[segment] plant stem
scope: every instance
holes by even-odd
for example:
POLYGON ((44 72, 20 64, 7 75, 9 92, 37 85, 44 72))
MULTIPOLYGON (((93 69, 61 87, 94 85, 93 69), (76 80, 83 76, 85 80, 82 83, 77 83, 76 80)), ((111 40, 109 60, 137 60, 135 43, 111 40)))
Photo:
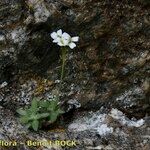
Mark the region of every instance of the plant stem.
POLYGON ((61 57, 62 61, 61 74, 61 82, 63 80, 64 76, 65 67, 66 59, 66 55, 67 51, 66 47, 62 47, 61 52, 62 52, 61 57))

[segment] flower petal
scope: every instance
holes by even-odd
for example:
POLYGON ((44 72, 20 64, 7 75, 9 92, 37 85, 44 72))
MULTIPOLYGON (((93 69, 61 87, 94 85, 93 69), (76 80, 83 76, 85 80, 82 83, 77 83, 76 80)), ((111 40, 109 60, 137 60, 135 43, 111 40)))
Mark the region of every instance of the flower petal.
POLYGON ((51 38, 56 39, 58 37, 56 32, 53 32, 50 34, 51 38))
POLYGON ((77 35, 76 37, 72 37, 71 40, 73 42, 78 42, 79 41, 79 37, 77 35))
POLYGON ((69 44, 69 41, 65 39, 63 39, 63 43, 65 47, 66 46, 69 44))
POLYGON ((64 39, 69 40, 71 37, 68 33, 64 32, 62 36, 64 39))
POLYGON ((60 36, 62 36, 62 30, 61 29, 57 31, 57 35, 60 36))
POLYGON ((57 44, 60 46, 64 45, 63 44, 61 38, 57 38, 57 44))
POLYGON ((56 43, 60 46, 63 46, 63 43, 61 42, 56 43))
POLYGON ((69 44, 69 47, 72 49, 76 47, 76 44, 72 42, 72 43, 69 44))
POLYGON ((52 41, 54 42, 52 43, 58 43, 58 39, 56 39, 52 41))

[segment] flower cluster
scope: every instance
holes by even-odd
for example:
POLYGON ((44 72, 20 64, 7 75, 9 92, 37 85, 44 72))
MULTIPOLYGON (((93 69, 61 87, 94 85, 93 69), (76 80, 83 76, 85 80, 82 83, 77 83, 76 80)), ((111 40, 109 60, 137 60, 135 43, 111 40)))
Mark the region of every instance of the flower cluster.
POLYGON ((65 31, 64 34, 60 28, 57 32, 53 32, 52 31, 51 36, 53 40, 53 43, 57 43, 57 45, 62 46, 68 46, 72 49, 76 47, 75 41, 76 42, 80 41, 79 40, 79 37, 78 36, 72 37, 67 33, 65 31))

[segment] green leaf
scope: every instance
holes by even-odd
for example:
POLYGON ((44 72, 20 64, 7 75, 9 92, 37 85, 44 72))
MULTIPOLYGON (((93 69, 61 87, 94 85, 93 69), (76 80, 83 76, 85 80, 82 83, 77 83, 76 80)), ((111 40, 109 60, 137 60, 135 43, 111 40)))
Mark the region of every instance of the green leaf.
POLYGON ((57 120, 58 114, 59 113, 53 112, 52 112, 49 119, 50 119, 51 122, 55 122, 57 120))
POLYGON ((28 116, 24 116, 20 118, 20 122, 24 124, 28 123, 29 119, 29 117, 28 116))
POLYGON ((31 110, 34 112, 38 111, 38 101, 34 98, 31 103, 31 110))
POLYGON ((23 116, 27 114, 27 112, 26 111, 22 109, 18 109, 17 112, 19 114, 23 116))
POLYGON ((50 114, 48 113, 41 113, 43 114, 38 114, 36 115, 36 119, 40 119, 48 117, 50 114))
POLYGON ((57 108, 58 102, 53 100, 54 101, 51 101, 49 106, 48 109, 49 111, 53 111, 57 108))
POLYGON ((32 124, 31 125, 31 121, 30 123, 26 124, 26 128, 30 128, 32 124))
POLYGON ((21 116, 20 121, 25 124, 27 128, 33 128, 33 130, 37 131, 39 129, 39 125, 42 125, 40 124, 42 120, 47 120, 47 117, 51 123, 55 122, 60 114, 64 113, 65 112, 61 110, 59 104, 58 106, 58 102, 57 98, 55 98, 51 101, 38 101, 34 98, 31 103, 31 105, 30 107, 25 109, 26 110, 20 109, 17 110, 17 111, 21 116))
POLYGON ((50 104, 50 102, 46 101, 40 101, 39 104, 40 108, 41 107, 47 108, 50 104))
POLYGON ((65 112, 63 110, 59 109, 57 110, 58 114, 63 114, 65 112))
POLYGON ((32 123, 32 128, 35 130, 33 131, 37 131, 39 127, 39 121, 38 120, 34 120, 32 123))
POLYGON ((28 116, 33 116, 31 115, 36 114, 36 111, 34 112, 31 107, 30 108, 26 110, 28 116))

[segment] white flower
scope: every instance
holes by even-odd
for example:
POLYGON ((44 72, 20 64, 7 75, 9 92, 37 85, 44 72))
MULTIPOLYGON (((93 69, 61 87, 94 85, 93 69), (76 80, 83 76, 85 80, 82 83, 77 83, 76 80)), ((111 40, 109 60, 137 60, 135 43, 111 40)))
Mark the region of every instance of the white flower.
POLYGON ((58 43, 58 41, 62 36, 62 30, 61 29, 56 32, 51 33, 51 38, 52 38, 54 43, 58 43))
POLYGON ((57 38, 62 36, 62 30, 61 29, 56 32, 51 33, 51 36, 54 40, 57 39, 57 38))
POLYGON ((73 42, 78 42, 79 41, 79 37, 78 36, 74 37, 71 37, 68 33, 64 32, 64 34, 60 28, 57 32, 53 32, 52 31, 51 36, 53 40, 53 43, 57 43, 57 45, 62 46, 68 46, 72 49, 76 47, 76 44, 73 42))
POLYGON ((79 41, 79 37, 77 35, 76 37, 72 37, 69 44, 69 47, 72 49, 76 47, 76 44, 73 42, 78 42, 79 41))
POLYGON ((70 40, 71 38, 71 37, 68 33, 64 32, 62 35, 63 38, 67 40, 70 40))
POLYGON ((68 40, 67 40, 63 38, 58 38, 57 40, 57 44, 60 46, 67 46, 68 44, 68 40))
POLYGON ((77 35, 76 37, 72 37, 71 40, 74 42, 78 42, 79 41, 79 37, 77 35))

